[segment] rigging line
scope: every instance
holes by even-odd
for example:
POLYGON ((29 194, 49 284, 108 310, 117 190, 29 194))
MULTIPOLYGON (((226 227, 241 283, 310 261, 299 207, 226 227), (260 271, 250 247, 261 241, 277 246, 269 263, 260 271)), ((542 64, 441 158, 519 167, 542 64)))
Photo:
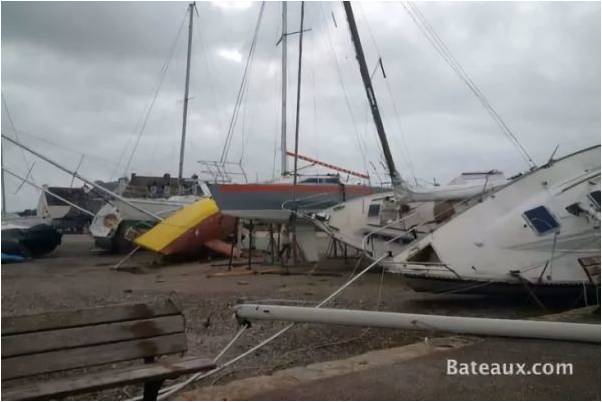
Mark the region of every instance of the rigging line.
MULTIPOLYGON (((237 105, 236 116, 234 119, 234 123, 232 127, 232 132, 226 153, 225 161, 228 157, 234 136, 234 131, 239 120, 240 115, 242 112, 241 139, 241 161, 242 159, 242 153, 244 153, 245 130, 245 126, 247 111, 247 106, 249 83, 248 74, 245 80, 240 100, 237 105)), ((250 66, 249 75, 254 67, 250 66)), ((253 57, 255 53, 253 50, 253 57)))
POLYGON ((386 85, 390 100, 393 107, 396 124, 401 140, 401 150, 403 160, 407 163, 411 175, 416 183, 416 176, 410 150, 406 142, 405 133, 402 129, 399 112, 394 98, 387 75, 384 73, 384 69, 382 61, 382 55, 370 23, 365 14, 362 4, 359 3, 360 12, 365 24, 367 27, 372 44, 377 51, 378 61, 375 67, 373 75, 380 68, 383 74, 384 81, 386 85))
POLYGON ((179 28, 169 50, 167 58, 161 69, 160 74, 159 82, 154 92, 153 97, 144 115, 143 121, 132 150, 124 169, 124 175, 127 175, 128 170, 130 169, 131 163, 139 145, 140 141, 148 122, 151 113, 163 84, 167 72, 177 46, 178 40, 185 24, 188 8, 187 8, 179 28))
MULTIPOLYGON (((249 87, 248 84, 244 93, 242 102, 241 106, 242 110, 241 138, 241 152, 239 160, 239 164, 242 164, 244 158, 246 143, 249 137, 245 136, 247 125, 247 118, 249 110, 249 104, 248 100, 249 94, 249 87)), ((254 70, 254 65, 251 65, 249 75, 251 76, 254 70)))
POLYGON ((480 89, 455 58, 447 46, 433 28, 419 8, 411 2, 401 3, 404 8, 429 42, 474 94, 501 130, 515 146, 523 158, 531 168, 536 167, 534 161, 526 150, 480 89))
MULTIPOLYGON (((241 152, 239 160, 239 164, 242 165, 245 154, 245 151, 250 137, 246 134, 249 125, 248 121, 249 109, 254 105, 249 106, 249 95, 251 82, 249 77, 252 77, 254 73, 256 67, 252 60, 249 68, 248 75, 246 81, 246 85, 243 94, 243 98, 241 103, 242 113, 241 138, 241 152)), ((256 51, 255 47, 252 58, 254 59, 256 51)), ((253 106, 253 111, 257 110, 253 106)))
MULTIPOLYGON (((7 102, 3 90, 0 94, 1 94, 2 101, 4 106, 9 123, 14 134, 16 139, 20 142, 19 133, 17 130, 15 125, 8 107, 8 103, 7 102)), ((26 166, 29 166, 29 162, 24 150, 21 148, 19 148, 21 155, 26 166)))
MULTIPOLYGON (((104 157, 99 155, 88 153, 83 152, 52 141, 44 137, 28 132, 20 130, 20 134, 29 137, 46 144, 59 148, 63 151, 67 151, 75 154, 79 156, 85 156, 89 158, 95 159, 99 162, 114 164, 117 160, 104 157)), ((19 138, 16 139, 21 142, 19 138)))
POLYGON ((242 110, 243 116, 243 124, 241 138, 242 147, 244 148, 244 127, 246 111, 246 103, 249 85, 249 75, 251 74, 253 67, 253 62, 255 54, 258 35, 263 9, 264 2, 262 5, 259 16, 247 60, 243 74, 243 78, 236 101, 234 110, 224 148, 222 152, 223 158, 222 163, 226 161, 229 153, 234 135, 235 128, 242 110))
POLYGON ((234 110, 230 120, 225 142, 220 158, 220 162, 222 163, 226 161, 232 139, 234 126, 236 122, 240 106, 246 85, 249 66, 252 61, 257 41, 260 26, 265 6, 265 1, 262 1, 259 12, 251 43, 245 64, 242 81, 239 87, 236 99, 234 110))
POLYGON ((203 29, 204 24, 198 23, 195 26, 196 31, 198 31, 197 37, 201 47, 202 53, 201 51, 202 58, 205 63, 208 72, 209 82, 209 86, 213 100, 214 100, 213 105, 215 113, 215 117, 219 131, 223 131, 225 127, 223 119, 223 113, 221 113, 218 107, 219 101, 218 103, 217 93, 215 85, 215 81, 219 81, 219 76, 214 73, 215 69, 213 68, 208 56, 210 54, 208 50, 204 38, 204 34, 203 29))
POLYGON ((470 89, 503 132, 506 135, 513 141, 515 146, 520 146, 512 139, 512 133, 496 111, 491 106, 487 99, 468 75, 463 68, 457 61, 428 22, 416 7, 408 2, 408 7, 404 7, 415 23, 420 29, 423 34, 459 77, 470 89))
MULTIPOLYGON (((192 382, 203 379, 228 367, 263 347, 289 330, 297 324, 291 323, 285 327, 259 343, 244 352, 211 370, 207 372, 199 372, 193 375, 187 380, 162 389, 159 393, 158 400, 164 400, 169 396, 179 391, 192 382)), ((314 308, 320 308, 335 298, 358 279, 390 255, 384 254, 374 260, 358 274, 348 280, 335 291, 319 303, 314 306, 314 308)), ((232 341, 226 346, 225 350, 229 349, 231 345, 245 330, 241 328, 237 333, 232 341)), ((218 358, 224 354, 221 352, 218 358)), ((141 399, 136 397, 136 400, 141 399)), ((218 361, 217 358, 213 360, 218 361)))
MULTIPOLYGON (((313 108, 312 112, 313 126, 313 136, 315 144, 319 144, 319 139, 317 121, 317 113, 316 90, 315 68, 314 64, 316 59, 315 44, 315 34, 312 30, 307 33, 311 35, 311 39, 308 44, 311 44, 311 63, 309 63, 310 73, 311 71, 312 95, 312 104, 313 108)), ((315 151, 314 150, 316 159, 321 159, 320 151, 320 147, 316 146, 315 151)))
POLYGON ((320 5, 321 14, 326 27, 328 42, 331 51, 334 57, 338 81, 344 94, 345 102, 347 108, 351 119, 359 149, 362 156, 362 161, 366 172, 368 171, 367 146, 358 129, 358 125, 352 107, 348 92, 342 77, 342 73, 338 58, 338 56, 332 40, 329 23, 322 5, 320 2, 320 5))
POLYGON ((384 79, 386 86, 394 111, 395 119, 398 130, 400 134, 403 149, 406 154, 404 157, 407 161, 410 172, 415 183, 417 184, 417 180, 414 165, 411 157, 411 153, 407 144, 406 139, 405 133, 401 125, 400 114, 398 110, 396 102, 395 102, 390 84, 387 78, 384 79))

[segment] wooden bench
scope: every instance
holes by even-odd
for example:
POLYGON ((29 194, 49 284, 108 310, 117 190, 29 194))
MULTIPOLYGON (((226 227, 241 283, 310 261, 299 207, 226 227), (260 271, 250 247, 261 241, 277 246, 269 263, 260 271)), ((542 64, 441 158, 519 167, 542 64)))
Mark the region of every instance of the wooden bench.
POLYGON ((210 360, 198 358, 180 358, 175 361, 157 360, 161 355, 182 354, 187 350, 184 315, 170 299, 155 303, 120 305, 74 311, 54 312, 35 315, 2 318, 1 362, 2 400, 18 400, 58 398, 74 394, 121 386, 134 383, 144 383, 144 400, 155 400, 164 380, 188 373, 208 370, 216 367, 210 360), (93 366, 108 365, 140 358, 142 364, 121 368, 86 370, 93 366), (59 379, 40 379, 40 375, 63 372, 59 379), (73 369, 86 369, 84 375, 65 372, 73 369))

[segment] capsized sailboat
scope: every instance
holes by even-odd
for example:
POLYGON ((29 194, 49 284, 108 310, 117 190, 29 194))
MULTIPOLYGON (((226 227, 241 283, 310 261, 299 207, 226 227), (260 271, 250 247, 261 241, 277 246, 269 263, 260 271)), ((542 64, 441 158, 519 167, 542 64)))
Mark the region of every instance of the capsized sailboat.
POLYGON ((449 219, 458 211, 464 209, 470 204, 467 200, 472 195, 476 200, 496 188, 507 184, 508 182, 503 173, 495 170, 487 172, 475 172, 463 173, 448 184, 432 188, 423 188, 413 189, 416 198, 400 203, 394 190, 356 198, 333 206, 316 213, 305 213, 306 218, 335 239, 356 249, 365 252, 372 257, 388 252, 395 254, 402 251, 407 244, 430 232, 439 224, 449 219))
POLYGON ((228 244, 225 248, 222 241, 234 232, 236 225, 236 219, 222 214, 214 201, 210 198, 204 198, 186 206, 174 213, 134 240, 135 244, 149 250, 166 255, 177 254, 194 253, 204 246, 223 254, 231 252, 231 248, 228 244))
POLYGON ((595 294, 600 278, 600 146, 598 145, 552 160, 535 170, 528 172, 485 196, 479 201, 410 244, 384 264, 390 272, 404 275, 410 286, 417 290, 436 291, 457 291, 465 293, 503 293, 523 291, 526 286, 537 295, 579 295, 584 291, 595 294), (597 269, 584 262, 589 259, 597 260, 597 269))
MULTIPOLYGON (((410 286, 419 291, 438 291, 468 293, 526 293, 545 295, 592 295, 598 292, 600 269, 600 145, 593 146, 533 168, 504 184, 486 180, 480 191, 474 186, 444 188, 417 191, 402 180, 395 168, 372 87, 350 3, 343 2, 368 98, 394 188, 393 192, 378 198, 353 200, 308 218, 333 236, 360 247, 366 256, 382 263, 389 271, 404 275, 410 286), (366 223, 354 226, 353 214, 357 220, 366 223), (366 225, 374 228, 366 231, 366 225)), ((520 147, 527 157, 532 162, 524 148, 520 147)))
POLYGON ((131 242, 136 236, 154 226, 157 220, 143 210, 161 217, 165 217, 198 200, 202 195, 202 191, 195 177, 183 179, 183 186, 177 178, 172 178, 167 174, 161 177, 143 176, 132 174, 131 178, 127 183, 123 182, 123 188, 121 194, 125 200, 114 198, 99 209, 92 221, 90 227, 90 233, 94 237, 96 246, 108 250, 116 252, 123 252, 133 247, 131 242), (184 189, 187 195, 171 195, 177 193, 177 189, 184 189))

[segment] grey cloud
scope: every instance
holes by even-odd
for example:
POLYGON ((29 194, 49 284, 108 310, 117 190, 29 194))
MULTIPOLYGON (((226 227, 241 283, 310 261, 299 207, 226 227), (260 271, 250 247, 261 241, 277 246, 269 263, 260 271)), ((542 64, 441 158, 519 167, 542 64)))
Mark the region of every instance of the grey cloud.
MULTIPOLYGON (((175 173, 177 168, 185 62, 185 2, 147 3, 6 3, 2 3, 2 88, 21 139, 71 167, 77 166, 81 152, 87 154, 79 171, 99 180, 124 173, 120 155, 130 155, 136 130, 158 84, 161 69, 178 29, 184 24, 172 61, 130 170, 147 174, 175 173)), ((559 143, 561 154, 600 142, 600 3, 481 3, 417 3, 429 21, 531 153, 541 163, 559 143)), ((370 67, 382 56, 388 81, 375 74, 375 89, 399 168, 407 178, 410 174, 409 154, 418 177, 445 182, 464 170, 500 168, 511 174, 525 168, 517 152, 503 136, 481 106, 420 33, 399 3, 366 3, 353 5, 370 67)), ((306 3, 306 26, 312 29, 305 36, 304 47, 300 152, 359 171, 365 168, 358 141, 366 145, 367 159, 378 165, 379 150, 340 3, 306 3), (333 48, 341 67, 339 78, 333 48), (332 24, 332 11, 338 26, 332 24)), ((235 49, 246 58, 260 3, 239 9, 223 9, 210 3, 198 2, 199 17, 195 19, 188 135, 185 169, 188 175, 198 170, 197 159, 218 159, 242 74, 243 64, 219 57, 219 49, 235 49)), ((279 136, 280 48, 274 46, 280 31, 280 4, 267 2, 243 111, 236 129, 230 156, 234 161, 242 157, 250 177, 270 178, 274 167, 274 147, 279 136)), ((289 50, 289 138, 292 143, 298 37, 291 36, 289 50)), ((37 182, 68 185, 72 179, 37 161, 33 174, 37 182)), ((17 181, 8 180, 10 210, 34 205, 37 192, 25 189, 13 196, 17 181)), ((4 164, 22 173, 28 169, 22 155, 15 147, 3 144, 4 164)), ((299 23, 299 2, 289 5, 289 30, 296 30, 299 23)), ((13 135, 3 109, 2 132, 13 135)))

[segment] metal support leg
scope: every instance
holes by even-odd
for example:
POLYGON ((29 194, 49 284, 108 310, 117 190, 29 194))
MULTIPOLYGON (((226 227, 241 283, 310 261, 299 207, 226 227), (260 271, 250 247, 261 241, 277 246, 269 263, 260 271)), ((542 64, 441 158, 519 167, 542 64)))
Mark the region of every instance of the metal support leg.
MULTIPOLYGON (((157 400, 158 394, 163 384, 164 379, 160 379, 158 380, 148 381, 144 382, 143 395, 143 400, 148 401, 153 401, 157 400)), ((144 357, 144 364, 151 364, 155 361, 155 357, 144 357)))
POLYGON ((518 273, 518 274, 515 275, 520 281, 523 286, 528 294, 543 311, 547 311, 547 309, 545 306, 529 286, 529 282, 518 273))
POLYGON ((253 236, 254 228, 254 224, 253 220, 250 220, 249 230, 248 249, 248 270, 252 269, 251 268, 252 256, 253 236))
POLYGON ((233 256, 238 237, 239 220, 237 219, 236 218, 235 224, 234 235, 233 237, 231 250, 229 258, 228 271, 232 270, 233 256))
POLYGON ((274 235, 273 224, 269 224, 270 247, 271 265, 274 265, 275 263, 275 252, 274 235))
POLYGON ((159 391, 164 383, 164 380, 157 380, 153 381, 148 381, 144 383, 143 398, 144 401, 156 401, 158 396, 159 391))

